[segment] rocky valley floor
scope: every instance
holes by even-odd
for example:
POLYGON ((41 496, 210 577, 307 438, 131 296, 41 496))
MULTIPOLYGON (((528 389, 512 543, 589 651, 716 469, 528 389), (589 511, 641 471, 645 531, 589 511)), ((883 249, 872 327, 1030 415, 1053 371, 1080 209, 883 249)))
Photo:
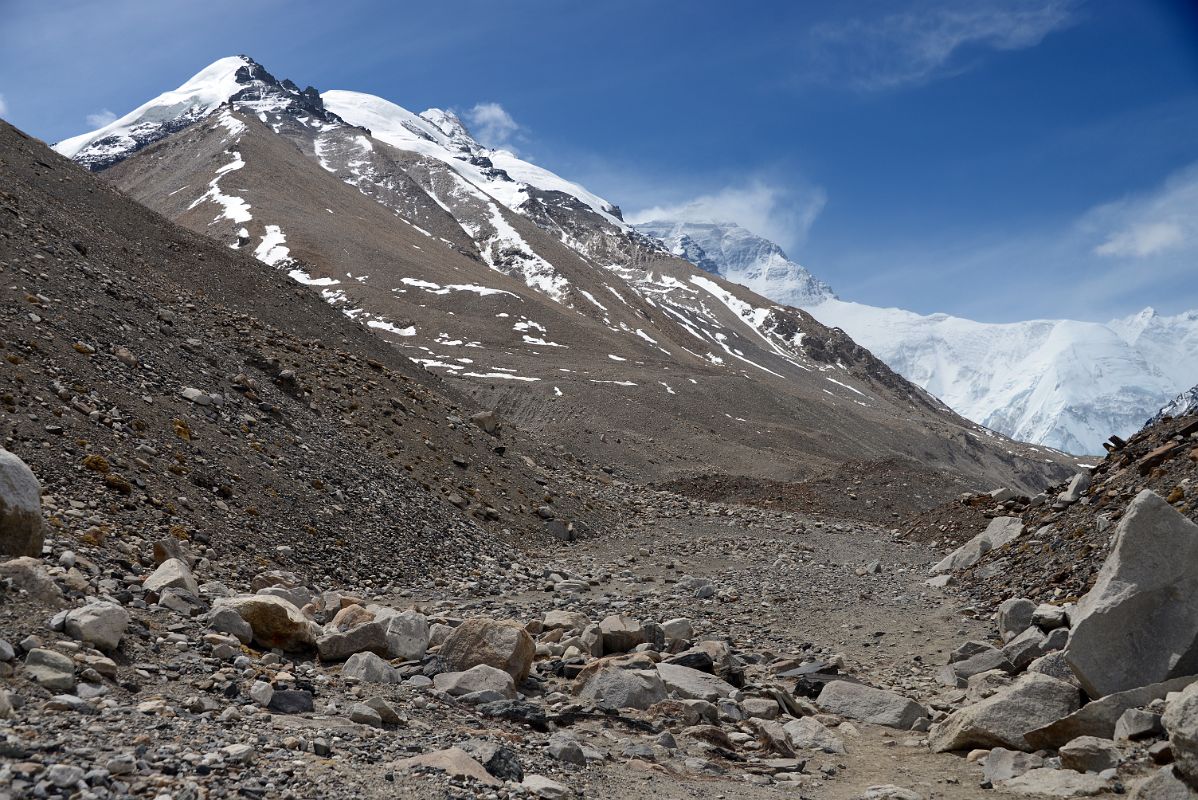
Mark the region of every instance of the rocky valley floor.
MULTIPOLYGON (((432 573, 401 590, 373 594, 366 585, 329 585, 319 565, 277 558, 244 586, 223 568, 221 553, 180 543, 129 540, 141 551, 113 562, 103 548, 55 539, 42 563, 5 564, 9 587, 0 606, 0 667, 13 715, 2 723, 0 796, 19 797, 626 797, 969 798, 1028 795, 1028 790, 993 788, 976 756, 929 751, 928 723, 1011 679, 990 674, 991 686, 946 687, 939 675, 961 641, 1001 641, 993 619, 981 619, 924 581, 943 548, 908 541, 872 524, 700 501, 632 486, 594 483, 578 492, 621 497, 628 519, 601 535, 511 560, 484 561, 470 574, 432 573), (530 633, 530 676, 518 683, 501 668, 455 671, 456 636, 479 620, 513 620, 530 633), (418 611, 428 655, 390 651, 381 659, 350 635, 392 612, 418 611), (103 640, 112 627, 63 612, 94 593, 121 600, 130 618, 118 646, 103 640), (837 705, 820 690, 840 677, 893 692, 866 706, 837 705), (238 607, 240 626, 219 609, 246 596, 298 604, 280 619, 238 607), (301 604, 323 627, 293 612, 301 604)), ((1153 773, 1147 743, 1123 741, 1117 777, 1048 770, 1092 779, 1085 794, 1126 790, 1153 773)), ((505 652, 504 632, 488 631, 469 644, 477 651, 505 652)))

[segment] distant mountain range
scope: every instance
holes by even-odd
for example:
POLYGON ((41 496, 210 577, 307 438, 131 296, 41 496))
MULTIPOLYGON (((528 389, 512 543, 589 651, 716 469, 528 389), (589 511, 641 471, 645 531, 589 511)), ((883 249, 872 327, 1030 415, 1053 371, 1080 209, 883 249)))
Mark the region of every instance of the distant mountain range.
POLYGON ((1067 320, 1039 320, 1002 324, 984 323, 941 314, 925 315, 843 301, 807 269, 789 260, 779 246, 732 223, 658 221, 636 226, 642 233, 659 238, 668 249, 707 271, 741 283, 774 300, 802 307, 825 324, 840 328, 898 372, 937 397, 964 416, 1011 437, 1078 454, 1102 453, 1102 443, 1111 435, 1130 436, 1176 394, 1198 382, 1198 310, 1167 317, 1150 309, 1105 324, 1067 320))

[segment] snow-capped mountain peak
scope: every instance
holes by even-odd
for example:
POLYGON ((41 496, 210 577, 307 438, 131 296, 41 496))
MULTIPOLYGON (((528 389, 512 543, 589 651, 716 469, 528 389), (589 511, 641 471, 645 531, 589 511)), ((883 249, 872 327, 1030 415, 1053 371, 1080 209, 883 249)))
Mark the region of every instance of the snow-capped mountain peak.
POLYGON ((796 307, 814 304, 836 296, 830 287, 800 265, 790 260, 779 245, 729 221, 696 222, 686 221, 656 220, 638 223, 634 226, 637 231, 660 240, 670 252, 686 259, 700 268, 741 284, 773 300, 796 307))
POLYGON ((99 129, 64 140, 54 145, 55 150, 96 172, 122 160, 138 150, 196 122, 227 103, 240 110, 262 115, 288 112, 313 117, 331 125, 341 121, 327 112, 317 91, 312 86, 302 90, 289 80, 279 81, 257 62, 245 55, 223 57, 203 69, 178 88, 164 93, 99 129))
MULTIPOLYGON (((1198 380, 1198 310, 1167 317, 1151 307, 1105 324, 1067 320, 1039 320, 1000 324, 984 323, 943 314, 923 315, 895 308, 881 308, 839 300, 827 285, 790 260, 777 245, 733 223, 658 221, 635 225, 638 231, 661 239, 668 249, 703 269, 742 284, 775 301, 802 307, 824 324, 840 328, 907 379, 933 394, 963 416, 1014 438, 1078 454, 1095 454, 1111 433, 1127 437, 1168 400, 1198 380)), ((1191 390, 1166 407, 1176 414, 1194 399, 1191 390)))
POLYGON ((1148 425, 1158 422, 1165 417, 1178 417, 1198 414, 1198 384, 1178 395, 1170 402, 1163 407, 1148 421, 1148 425))

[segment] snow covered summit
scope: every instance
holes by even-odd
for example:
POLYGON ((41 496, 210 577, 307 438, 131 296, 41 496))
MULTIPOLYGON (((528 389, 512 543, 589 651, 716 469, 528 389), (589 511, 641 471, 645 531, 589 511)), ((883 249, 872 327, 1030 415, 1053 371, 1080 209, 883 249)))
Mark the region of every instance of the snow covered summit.
POLYGON ((198 121, 227 103, 236 103, 238 109, 262 114, 288 111, 332 123, 340 121, 325 111, 319 95, 312 87, 302 90, 289 80, 279 81, 247 55, 238 55, 220 59, 199 72, 177 89, 164 93, 99 129, 64 140, 52 146, 56 151, 94 171, 99 171, 126 158, 142 148, 198 121))
POLYGON ((796 307, 811 305, 836 296, 830 287, 800 265, 790 260, 778 245, 747 230, 734 222, 701 222, 656 220, 636 224, 633 228, 646 235, 661 240, 670 252, 686 259, 702 269, 745 286, 773 300, 796 307))
POLYGON ((984 323, 943 314, 923 315, 896 308, 882 308, 839 300, 826 284, 786 258, 780 248, 734 224, 659 221, 637 225, 637 230, 660 239, 667 248, 703 269, 745 285, 776 301, 801 307, 825 325, 839 327, 901 375, 936 396, 961 415, 1008 436, 1076 454, 1102 453, 1102 443, 1112 434, 1129 436, 1174 395, 1198 382, 1198 310, 1167 317, 1151 309, 1103 324, 1070 320, 1037 320, 1004 324, 984 323))

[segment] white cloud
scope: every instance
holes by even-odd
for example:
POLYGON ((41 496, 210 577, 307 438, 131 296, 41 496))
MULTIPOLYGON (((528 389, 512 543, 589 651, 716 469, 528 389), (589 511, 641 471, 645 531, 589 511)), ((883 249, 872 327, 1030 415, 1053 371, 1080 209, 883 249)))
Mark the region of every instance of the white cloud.
POLYGON ((1198 164, 1194 164, 1169 177, 1159 189, 1098 207, 1087 214, 1082 221, 1082 230, 1101 240, 1093 249, 1094 254, 1105 257, 1143 259, 1173 255, 1184 255, 1198 261, 1198 164))
POLYGON ((100 111, 86 115, 86 121, 89 126, 94 129, 101 128, 111 123, 116 119, 116 115, 108 109, 103 109, 100 111))
POLYGON ((961 63, 961 53, 978 48, 1000 51, 1018 50, 1038 45, 1048 34, 1071 24, 1078 0, 998 0, 965 4, 948 0, 868 20, 858 19, 817 24, 811 29, 807 49, 811 72, 805 78, 819 82, 847 84, 862 90, 881 90, 925 83, 936 78, 963 72, 969 65, 961 63))
POLYGON ((826 194, 819 186, 799 191, 788 189, 756 179, 743 186, 731 186, 676 204, 657 205, 628 213, 625 219, 634 224, 658 220, 672 220, 692 222, 735 222, 750 231, 778 243, 785 249, 791 249, 803 243, 812 225, 826 203, 826 194))
POLYGON ((478 103, 466 113, 475 139, 488 147, 495 148, 505 147, 512 150, 512 140, 522 128, 498 102, 478 103))
POLYGON ((4 95, 0 93, 0 116, 5 116, 8 112, 8 107, 4 95))

